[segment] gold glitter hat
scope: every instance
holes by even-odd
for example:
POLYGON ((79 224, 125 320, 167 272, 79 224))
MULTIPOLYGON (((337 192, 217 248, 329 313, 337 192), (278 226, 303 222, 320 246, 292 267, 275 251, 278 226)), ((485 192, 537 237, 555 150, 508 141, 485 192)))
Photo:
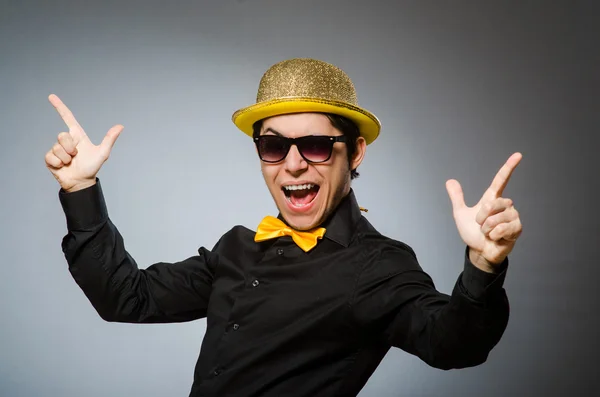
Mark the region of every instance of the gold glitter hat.
POLYGON ((241 130, 249 136, 253 136, 253 124, 257 121, 277 115, 305 112, 311 112, 332 113, 346 117, 356 123, 367 144, 371 143, 378 137, 381 127, 379 120, 374 114, 358 106, 356 92, 352 82, 345 72, 333 65, 319 60, 304 58, 295 58, 280 62, 270 67, 263 76, 260 82, 255 104, 249 106, 236 111, 232 117, 234 124, 241 130))

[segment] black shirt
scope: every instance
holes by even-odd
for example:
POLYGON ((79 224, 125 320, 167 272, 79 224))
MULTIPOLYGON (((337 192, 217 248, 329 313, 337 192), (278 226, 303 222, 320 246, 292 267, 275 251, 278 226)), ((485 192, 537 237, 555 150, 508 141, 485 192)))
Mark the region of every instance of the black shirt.
POLYGON ((242 226, 236 226, 222 236, 213 249, 199 248, 197 255, 176 263, 157 263, 140 270, 124 246, 123 238, 109 218, 99 180, 94 186, 72 193, 60 191, 59 195, 67 220, 68 234, 64 237, 62 245, 71 274, 102 318, 112 322, 145 323, 185 322, 206 317, 207 326, 195 372, 190 396, 356 396, 392 345, 419 357, 431 366, 446 369, 474 366, 485 362, 490 351, 500 339, 507 325, 509 308, 503 285, 508 261, 501 265, 497 274, 483 272, 471 264, 465 251, 464 270, 458 278, 451 296, 438 292, 429 276, 423 271, 411 247, 380 234, 361 213, 352 190, 343 200, 333 215, 325 222, 326 234, 315 248, 305 253, 288 236, 259 243, 254 242, 254 232, 242 226))

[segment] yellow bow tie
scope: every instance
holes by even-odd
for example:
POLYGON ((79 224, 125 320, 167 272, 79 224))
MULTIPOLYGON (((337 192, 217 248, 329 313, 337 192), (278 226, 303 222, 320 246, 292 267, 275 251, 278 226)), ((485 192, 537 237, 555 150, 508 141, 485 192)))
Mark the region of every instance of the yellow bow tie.
POLYGON ((325 233, 325 228, 316 228, 309 231, 300 231, 292 229, 279 219, 271 216, 266 216, 258 226, 254 241, 259 242, 274 238, 281 237, 285 235, 291 236, 294 242, 302 249, 307 252, 317 245, 317 240, 323 237, 325 233))

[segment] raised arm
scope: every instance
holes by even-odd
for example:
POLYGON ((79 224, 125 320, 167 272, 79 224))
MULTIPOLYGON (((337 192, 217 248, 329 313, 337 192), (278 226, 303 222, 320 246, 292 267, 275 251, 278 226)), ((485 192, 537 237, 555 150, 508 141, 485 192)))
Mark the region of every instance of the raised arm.
POLYGON ((214 271, 217 265, 216 255, 203 248, 198 250, 198 254, 176 263, 155 263, 145 269, 139 269, 134 259, 126 250, 122 236, 109 218, 102 192, 99 179, 93 186, 71 193, 59 192, 60 200, 67 219, 68 232, 62 243, 62 248, 73 277, 101 317, 108 321, 138 323, 159 323, 191 321, 205 316, 211 290, 214 271))
POLYGON ((475 206, 467 208, 460 185, 457 180, 449 180, 446 185, 452 205, 453 213, 459 234, 466 245, 463 271, 459 277, 450 296, 437 291, 431 279, 421 268, 412 249, 400 243, 382 251, 380 256, 366 263, 358 283, 355 298, 355 312, 359 323, 393 346, 399 347, 420 357, 432 366, 445 369, 473 366, 483 363, 492 349, 499 341, 507 325, 509 316, 509 304, 503 285, 508 265, 508 257, 522 231, 520 218, 511 199, 503 198, 502 194, 512 174, 522 157, 521 153, 514 153, 500 169, 489 187, 475 206))
POLYGON ((465 251, 464 270, 458 278, 451 296, 437 291, 432 280, 422 269, 410 248, 397 245, 381 252, 381 256, 367 263, 358 281, 353 306, 357 321, 370 338, 374 338, 388 345, 400 348, 418 357, 431 366, 442 369, 464 368, 478 365, 486 361, 490 352, 499 341, 507 326, 509 315, 509 304, 503 285, 509 260, 498 266, 498 272, 493 274, 481 270, 474 266, 465 251))
POLYGON ((145 269, 139 269, 135 261, 125 248, 122 236, 109 218, 100 183, 96 175, 104 162, 108 159, 112 147, 123 127, 118 125, 110 129, 101 144, 97 146, 92 143, 71 112, 58 97, 51 95, 49 99, 69 128, 69 132, 60 133, 56 142, 46 156, 46 164, 61 186, 59 197, 66 216, 68 232, 61 245, 72 275, 101 317, 107 321, 130 322, 178 322, 194 320, 205 316, 212 284, 212 279, 217 262, 215 255, 202 247, 198 254, 178 263, 156 263, 145 269))

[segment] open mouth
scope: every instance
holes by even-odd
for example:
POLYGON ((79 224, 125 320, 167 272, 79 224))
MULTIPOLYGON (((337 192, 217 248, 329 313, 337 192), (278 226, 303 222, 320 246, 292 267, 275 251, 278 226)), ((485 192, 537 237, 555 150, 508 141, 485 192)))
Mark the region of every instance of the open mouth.
POLYGON ((313 184, 304 184, 300 185, 286 185, 282 187, 285 196, 289 203, 290 203, 295 207, 301 208, 306 206, 313 202, 317 195, 319 190, 319 185, 313 184))

